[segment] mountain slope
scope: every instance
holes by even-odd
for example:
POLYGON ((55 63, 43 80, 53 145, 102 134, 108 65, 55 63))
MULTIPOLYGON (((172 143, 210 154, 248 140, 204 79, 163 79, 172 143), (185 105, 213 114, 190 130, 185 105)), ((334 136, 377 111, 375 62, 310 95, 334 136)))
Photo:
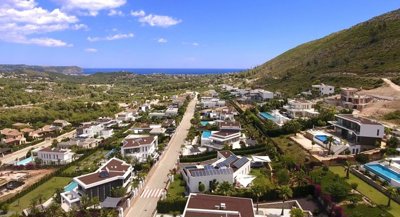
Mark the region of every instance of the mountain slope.
POLYGON ((285 92, 293 92, 303 90, 309 87, 310 83, 323 82, 335 85, 339 84, 343 85, 368 88, 378 86, 381 82, 379 78, 384 77, 395 77, 400 76, 400 10, 397 10, 374 18, 345 30, 343 30, 320 39, 303 44, 286 52, 271 60, 247 72, 246 77, 256 79, 255 86, 265 86, 285 92))
POLYGON ((0 65, 0 72, 9 73, 25 73, 29 72, 46 73, 58 73, 68 75, 81 75, 83 70, 79 67, 75 66, 43 66, 25 65, 21 64, 19 65, 3 64, 5 65, 0 65))

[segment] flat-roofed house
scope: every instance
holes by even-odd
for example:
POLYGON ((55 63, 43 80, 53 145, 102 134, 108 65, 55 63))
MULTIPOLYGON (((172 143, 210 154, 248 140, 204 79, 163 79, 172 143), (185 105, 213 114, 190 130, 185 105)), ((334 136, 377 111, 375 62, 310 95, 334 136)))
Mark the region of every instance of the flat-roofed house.
POLYGON ((225 181, 232 184, 235 183, 236 179, 239 175, 249 175, 251 168, 251 161, 245 157, 241 157, 237 156, 232 153, 228 155, 224 155, 224 154, 218 154, 219 159, 213 163, 208 165, 200 165, 188 166, 182 169, 182 174, 183 178, 186 182, 187 188, 190 192, 199 192, 198 188, 200 183, 204 184, 206 191, 209 190, 214 180, 220 183, 225 181))
POLYGON ((335 87, 333 86, 327 85, 323 83, 316 85, 312 85, 312 88, 313 90, 318 92, 321 96, 325 95, 329 95, 334 94, 335 90, 335 87))
POLYGON ((286 105, 283 107, 287 110, 288 116, 290 116, 292 118, 305 118, 314 117, 319 115, 319 112, 317 111, 313 108, 315 104, 314 102, 307 100, 300 99, 296 99, 294 100, 289 100, 287 105, 286 105))
POLYGON ((336 121, 329 122, 335 127, 336 133, 349 142, 351 147, 350 148, 352 154, 356 154, 361 151, 370 149, 376 147, 376 145, 380 143, 384 135, 384 126, 378 122, 365 118, 359 117, 349 114, 339 114, 335 115, 336 121))
POLYGON ((365 95, 361 95, 357 93, 358 91, 358 89, 354 88, 346 87, 348 88, 341 88, 341 101, 343 106, 347 108, 361 110, 366 107, 369 103, 373 101, 373 98, 369 96, 365 95))
POLYGON ((37 152, 37 156, 42 162, 42 164, 49 165, 61 165, 66 164, 72 162, 74 153, 69 150, 70 149, 66 149, 52 148, 48 147, 42 149, 37 152))
POLYGON ((191 193, 188 199, 183 213, 183 217, 255 217, 253 205, 253 202, 251 198, 243 198, 226 196, 212 195, 201 194, 191 193))
POLYGON ((139 162, 143 162, 146 161, 147 157, 153 157, 151 158, 157 157, 156 150, 158 146, 158 136, 145 136, 147 137, 132 138, 128 138, 124 139, 123 144, 121 148, 121 152, 122 156, 128 156, 136 158, 139 162))

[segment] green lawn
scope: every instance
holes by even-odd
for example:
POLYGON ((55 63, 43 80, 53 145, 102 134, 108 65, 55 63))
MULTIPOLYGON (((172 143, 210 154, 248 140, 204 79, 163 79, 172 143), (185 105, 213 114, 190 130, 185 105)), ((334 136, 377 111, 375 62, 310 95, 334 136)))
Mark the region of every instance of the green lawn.
POLYGON ((348 206, 344 206, 344 210, 347 215, 345 216, 350 217, 374 217, 391 217, 394 216, 389 213, 383 213, 381 209, 375 207, 371 207, 364 204, 360 204, 355 207, 348 206))
POLYGON ((176 174, 174 180, 175 181, 171 183, 168 189, 167 196, 167 198, 171 199, 176 198, 182 198, 184 197, 185 187, 185 183, 183 179, 181 174, 176 174))
MULTIPOLYGON (((357 190, 368 197, 369 198, 376 204, 386 206, 388 199, 385 195, 357 177, 351 174, 350 173, 350 178, 346 181, 349 183, 355 183, 359 184, 357 190)), ((391 206, 388 210, 388 212, 392 214, 394 216, 399 216, 400 210, 400 205, 393 201, 392 202, 391 206)), ((334 173, 338 174, 338 175, 342 177, 346 176, 344 168, 340 166, 333 166, 335 167, 330 167, 330 170, 334 173)))
POLYGON ((256 176, 256 177, 253 182, 253 185, 268 186, 266 187, 273 188, 274 186, 272 182, 271 184, 270 178, 269 171, 266 170, 266 168, 261 168, 259 169, 251 169, 250 175, 256 176))
POLYGON ((282 150, 283 151, 285 156, 292 158, 296 163, 303 164, 307 155, 305 151, 295 142, 289 139, 288 136, 279 136, 281 137, 272 138, 273 142, 274 140, 282 150))
POLYGON ((64 171, 66 174, 75 172, 78 168, 82 171, 87 171, 89 172, 94 170, 98 168, 98 165, 97 165, 104 157, 107 152, 106 150, 99 150, 94 153, 88 156, 76 165, 71 166, 64 171))
POLYGON ((35 189, 19 199, 10 204, 10 211, 13 211, 18 213, 22 212, 23 209, 28 208, 33 200, 38 200, 41 196, 43 201, 42 203, 52 197, 55 192, 57 188, 62 188, 66 186, 72 179, 71 178, 61 177, 54 177, 49 180, 36 188, 35 189))

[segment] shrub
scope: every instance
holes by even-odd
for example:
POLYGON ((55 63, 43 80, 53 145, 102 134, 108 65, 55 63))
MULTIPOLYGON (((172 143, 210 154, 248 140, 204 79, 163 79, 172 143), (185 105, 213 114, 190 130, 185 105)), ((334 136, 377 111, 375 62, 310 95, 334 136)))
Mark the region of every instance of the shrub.
POLYGON ((357 189, 358 185, 358 184, 353 182, 353 183, 350 184, 352 189, 355 190, 357 189))

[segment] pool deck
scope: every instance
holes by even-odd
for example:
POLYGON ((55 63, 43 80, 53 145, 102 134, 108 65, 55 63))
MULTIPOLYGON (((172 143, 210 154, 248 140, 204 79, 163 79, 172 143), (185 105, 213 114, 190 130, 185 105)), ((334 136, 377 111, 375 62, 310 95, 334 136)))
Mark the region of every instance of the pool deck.
POLYGON ((295 136, 290 137, 290 139, 300 145, 300 147, 301 147, 308 152, 320 162, 327 161, 338 158, 339 157, 344 158, 349 157, 353 157, 350 155, 334 155, 332 156, 320 155, 320 153, 324 153, 325 149, 319 145, 317 144, 316 143, 313 147, 312 145, 312 141, 305 137, 304 136, 302 133, 305 133, 303 132, 301 133, 297 133, 297 135, 295 136))

